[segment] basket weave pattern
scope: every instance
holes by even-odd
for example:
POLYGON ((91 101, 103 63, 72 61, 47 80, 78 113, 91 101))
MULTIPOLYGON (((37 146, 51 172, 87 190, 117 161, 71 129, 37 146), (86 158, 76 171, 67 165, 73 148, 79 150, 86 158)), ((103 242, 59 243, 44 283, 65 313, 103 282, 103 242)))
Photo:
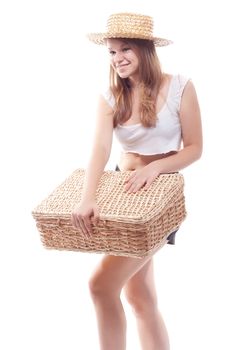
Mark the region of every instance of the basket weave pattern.
POLYGON ((136 257, 142 257, 152 254, 164 245, 169 234, 180 226, 186 215, 183 189, 184 183, 182 174, 163 174, 156 178, 147 191, 142 189, 133 194, 124 192, 124 182, 132 171, 104 171, 96 192, 96 198, 100 212, 100 220, 98 225, 93 225, 93 235, 89 238, 85 238, 80 231, 72 226, 71 219, 72 209, 80 203, 85 172, 83 169, 77 169, 31 212, 41 235, 43 245, 47 248, 62 250, 70 250, 136 257))
POLYGON ((173 42, 166 39, 153 36, 153 20, 151 16, 142 15, 138 14, 130 13, 118 13, 110 16, 107 22, 106 33, 89 33, 88 38, 93 42, 100 45, 105 44, 105 40, 108 38, 124 38, 139 39, 152 40, 157 47, 169 45, 173 42))
POLYGON ((124 13, 122 14, 118 14, 110 16, 107 23, 107 32, 112 33, 122 33, 122 35, 127 34, 131 35, 133 38, 135 34, 141 38, 145 38, 146 39, 153 36, 153 25, 152 18, 148 16, 142 15, 136 15, 124 13))

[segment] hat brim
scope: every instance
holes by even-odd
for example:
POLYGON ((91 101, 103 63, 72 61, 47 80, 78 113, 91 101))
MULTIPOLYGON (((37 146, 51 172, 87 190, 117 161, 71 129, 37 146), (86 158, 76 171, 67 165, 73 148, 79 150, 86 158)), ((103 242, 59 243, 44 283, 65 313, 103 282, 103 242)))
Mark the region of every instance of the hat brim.
POLYGON ((150 37, 141 35, 137 35, 130 33, 90 33, 88 34, 87 35, 88 39, 94 43, 99 45, 103 45, 106 43, 106 39, 116 38, 133 39, 141 39, 153 41, 156 47, 168 46, 169 45, 173 43, 172 41, 167 39, 156 37, 150 37))

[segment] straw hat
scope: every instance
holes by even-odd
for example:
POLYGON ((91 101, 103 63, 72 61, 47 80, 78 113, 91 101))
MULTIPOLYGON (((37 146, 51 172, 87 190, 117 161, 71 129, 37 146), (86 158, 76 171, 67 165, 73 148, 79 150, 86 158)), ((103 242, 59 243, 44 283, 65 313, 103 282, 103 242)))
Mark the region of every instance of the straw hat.
POLYGON ((153 32, 153 21, 152 17, 144 15, 132 13, 118 13, 112 15, 108 18, 106 32, 104 33, 91 33, 87 35, 89 40, 97 44, 105 44, 105 40, 109 38, 125 38, 144 39, 154 41, 155 46, 159 47, 168 45, 172 43, 172 41, 158 37, 154 37, 153 32))

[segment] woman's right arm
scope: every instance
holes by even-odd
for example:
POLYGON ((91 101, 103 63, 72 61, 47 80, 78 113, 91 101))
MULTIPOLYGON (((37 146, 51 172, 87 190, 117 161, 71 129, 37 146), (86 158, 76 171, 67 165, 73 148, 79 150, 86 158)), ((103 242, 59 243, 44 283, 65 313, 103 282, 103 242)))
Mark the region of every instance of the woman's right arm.
POLYGON ((97 188, 107 162, 108 162, 111 151, 113 132, 113 111, 104 98, 100 95, 97 111, 96 124, 92 149, 90 158, 85 173, 84 183, 81 201, 76 209, 72 212, 72 222, 75 227, 81 229, 84 234, 89 234, 92 232, 91 227, 91 216, 97 222, 99 214, 95 199, 95 196, 97 188))

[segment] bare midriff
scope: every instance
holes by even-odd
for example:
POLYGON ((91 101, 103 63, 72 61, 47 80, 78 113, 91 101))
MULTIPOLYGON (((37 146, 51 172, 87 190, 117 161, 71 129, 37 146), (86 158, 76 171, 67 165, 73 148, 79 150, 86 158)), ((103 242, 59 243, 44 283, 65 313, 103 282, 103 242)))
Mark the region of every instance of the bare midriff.
POLYGON ((139 169, 154 161, 164 158, 168 157, 178 152, 174 151, 171 151, 171 152, 161 154, 149 155, 143 155, 136 153, 126 153, 122 152, 118 165, 121 171, 126 170, 134 170, 139 169))

